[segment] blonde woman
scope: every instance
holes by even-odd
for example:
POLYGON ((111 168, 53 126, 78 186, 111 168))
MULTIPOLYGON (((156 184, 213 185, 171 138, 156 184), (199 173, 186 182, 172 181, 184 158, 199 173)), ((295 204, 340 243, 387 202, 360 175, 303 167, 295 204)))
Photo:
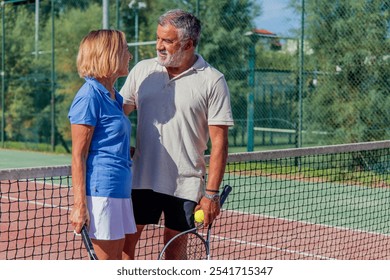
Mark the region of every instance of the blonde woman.
POLYGON ((125 239, 132 233, 136 231, 131 198, 131 187, 132 175, 131 171, 130 144, 131 124, 122 109, 123 99, 114 87, 117 78, 128 74, 128 65, 133 56, 129 52, 124 33, 116 30, 97 30, 89 33, 81 42, 77 59, 77 66, 80 77, 84 78, 85 82, 75 96, 68 115, 71 124, 72 140, 72 178, 74 198, 74 205, 70 215, 70 220, 76 233, 80 233, 83 225, 87 225, 98 259, 121 259, 125 239))

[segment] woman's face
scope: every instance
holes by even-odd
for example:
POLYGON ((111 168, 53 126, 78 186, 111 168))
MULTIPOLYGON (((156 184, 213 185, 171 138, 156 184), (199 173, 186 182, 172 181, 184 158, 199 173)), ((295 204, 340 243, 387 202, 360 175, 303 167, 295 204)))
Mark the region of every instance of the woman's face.
POLYGON ((121 64, 118 75, 120 76, 124 76, 128 75, 129 71, 129 63, 133 58, 133 56, 128 49, 128 46, 126 40, 122 50, 122 52, 123 52, 121 56, 122 57, 121 64))

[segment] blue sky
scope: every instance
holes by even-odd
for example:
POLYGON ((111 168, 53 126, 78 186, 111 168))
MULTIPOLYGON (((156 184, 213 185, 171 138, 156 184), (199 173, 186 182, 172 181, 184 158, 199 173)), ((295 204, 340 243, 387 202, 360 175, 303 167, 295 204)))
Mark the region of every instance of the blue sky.
POLYGON ((257 0, 262 8, 262 15, 255 21, 257 29, 265 29, 270 31, 279 35, 291 35, 289 30, 292 28, 298 28, 300 25, 300 15, 295 13, 289 8, 287 8, 289 0, 257 0))

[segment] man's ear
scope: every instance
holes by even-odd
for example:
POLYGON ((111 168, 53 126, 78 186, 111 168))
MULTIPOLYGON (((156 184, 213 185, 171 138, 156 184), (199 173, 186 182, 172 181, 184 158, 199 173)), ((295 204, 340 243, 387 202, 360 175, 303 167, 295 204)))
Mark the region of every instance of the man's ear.
POLYGON ((194 47, 193 40, 189 40, 185 43, 184 48, 186 50, 188 50, 194 47))

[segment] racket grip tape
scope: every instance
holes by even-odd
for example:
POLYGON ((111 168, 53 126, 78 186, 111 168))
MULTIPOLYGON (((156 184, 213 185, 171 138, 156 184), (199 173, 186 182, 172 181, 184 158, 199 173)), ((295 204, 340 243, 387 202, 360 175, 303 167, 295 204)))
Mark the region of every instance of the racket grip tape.
POLYGON ((95 252, 90 238, 88 232, 87 226, 85 224, 82 228, 81 233, 83 242, 88 252, 89 256, 91 260, 98 260, 98 259, 95 252))
POLYGON ((220 198, 220 205, 221 207, 224 203, 227 197, 232 190, 232 187, 229 185, 225 185, 221 193, 220 198))

